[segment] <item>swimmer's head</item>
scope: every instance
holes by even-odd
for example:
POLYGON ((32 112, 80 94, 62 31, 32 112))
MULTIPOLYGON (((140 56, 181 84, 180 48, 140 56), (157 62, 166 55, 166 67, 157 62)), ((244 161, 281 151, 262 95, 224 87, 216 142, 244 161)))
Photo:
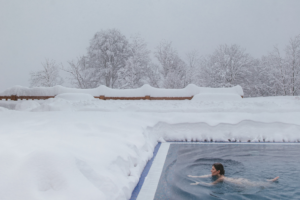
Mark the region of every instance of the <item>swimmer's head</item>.
POLYGON ((215 163, 212 165, 211 174, 212 172, 212 176, 220 175, 224 175, 225 173, 225 171, 223 165, 220 163, 215 163))

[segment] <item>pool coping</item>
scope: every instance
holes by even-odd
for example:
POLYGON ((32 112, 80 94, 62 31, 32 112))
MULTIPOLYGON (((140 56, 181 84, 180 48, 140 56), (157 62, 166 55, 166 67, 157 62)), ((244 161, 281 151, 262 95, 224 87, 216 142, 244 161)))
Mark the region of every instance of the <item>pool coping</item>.
POLYGON ((247 145, 255 144, 259 144, 266 145, 264 144, 273 145, 277 144, 288 145, 300 145, 300 142, 193 142, 177 141, 175 142, 167 142, 165 143, 174 144, 217 144, 215 145, 220 144, 249 144, 247 145))
POLYGON ((162 143, 158 143, 155 147, 154 149, 153 156, 147 163, 141 175, 138 183, 132 193, 130 200, 136 200, 139 194, 141 189, 144 184, 144 182, 147 177, 149 170, 150 170, 154 160, 159 150, 162 143))

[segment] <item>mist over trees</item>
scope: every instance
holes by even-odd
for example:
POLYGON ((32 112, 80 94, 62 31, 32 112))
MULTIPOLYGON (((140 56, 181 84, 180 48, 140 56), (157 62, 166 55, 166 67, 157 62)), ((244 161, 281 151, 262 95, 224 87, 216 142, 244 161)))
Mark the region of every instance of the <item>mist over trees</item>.
POLYGON ((138 35, 131 37, 128 50, 129 50, 129 56, 127 60, 126 61, 126 65, 118 71, 118 78, 119 76, 117 83, 118 88, 127 89, 141 87, 143 84, 151 82, 149 80, 149 75, 146 75, 149 71, 151 75, 150 63, 151 61, 150 56, 150 52, 147 48, 147 46, 144 40, 138 35))
POLYGON ((31 72, 30 85, 50 87, 58 84, 62 84, 63 80, 59 75, 59 70, 65 71, 68 75, 66 79, 73 87, 80 88, 93 88, 103 85, 112 88, 127 89, 140 87, 144 84, 149 84, 154 87, 163 88, 183 88, 190 84, 194 84, 203 87, 231 87, 236 85, 240 85, 244 88, 245 97, 266 96, 281 96, 290 95, 294 96, 300 94, 300 35, 290 39, 289 43, 283 51, 275 47, 269 54, 257 59, 248 54, 245 49, 236 44, 230 45, 225 44, 218 47, 209 56, 200 56, 196 50, 186 53, 184 57, 180 57, 176 49, 172 46, 172 42, 163 40, 159 43, 153 53, 148 49, 146 43, 141 36, 137 35, 127 38, 119 31, 115 29, 111 29, 97 32, 91 40, 86 54, 78 58, 68 62, 68 66, 59 66, 53 61, 46 60, 43 64, 43 70, 38 72, 31 72))
POLYGON ((63 80, 60 76, 59 74, 59 70, 58 66, 54 60, 52 60, 46 59, 44 63, 42 63, 42 65, 43 69, 41 71, 33 72, 30 73, 30 85, 31 87, 36 86, 46 87, 50 87, 63 84, 64 81, 63 80))

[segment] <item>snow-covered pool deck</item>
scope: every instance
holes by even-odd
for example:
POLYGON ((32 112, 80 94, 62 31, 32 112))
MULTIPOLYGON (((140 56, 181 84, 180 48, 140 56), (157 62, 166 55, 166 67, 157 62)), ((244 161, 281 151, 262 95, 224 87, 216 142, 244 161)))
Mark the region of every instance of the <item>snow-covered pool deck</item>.
POLYGON ((207 141, 220 142, 237 141, 237 143, 250 141, 252 145, 256 142, 300 142, 300 97, 267 97, 265 98, 246 98, 239 101, 128 101, 70 100, 59 98, 37 101, 0 101, 0 177, 0 199, 20 199, 24 200, 41 199, 63 199, 67 200, 98 199, 108 200, 119 199, 130 199, 135 188, 147 163, 152 157, 157 142, 178 141, 182 144, 187 141, 202 142, 207 141))
MULTIPOLYGON (((198 144, 200 145, 213 144, 217 145, 224 144, 239 145, 237 144, 250 145, 255 144, 272 145, 276 144, 278 145, 279 143, 275 142, 272 143, 268 142, 256 142, 252 143, 246 142, 248 143, 242 142, 229 142, 231 143, 223 142, 212 142, 214 143, 208 142, 167 142, 165 143, 159 143, 156 148, 152 160, 149 161, 150 165, 147 164, 137 186, 133 192, 132 196, 130 200, 153 200, 155 197, 155 195, 163 169, 166 158, 169 150, 170 144, 198 144)), ((290 142, 292 143, 282 143, 279 144, 285 145, 300 145, 300 143, 294 143, 290 142)))

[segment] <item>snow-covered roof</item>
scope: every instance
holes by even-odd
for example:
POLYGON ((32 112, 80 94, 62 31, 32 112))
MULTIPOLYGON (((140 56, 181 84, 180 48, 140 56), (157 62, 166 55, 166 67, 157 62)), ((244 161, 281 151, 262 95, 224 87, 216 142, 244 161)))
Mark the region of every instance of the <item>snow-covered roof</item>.
POLYGON ((112 89, 102 85, 97 88, 91 89, 85 89, 69 88, 57 85, 53 87, 40 87, 30 88, 22 86, 15 86, 6 90, 0 94, 0 96, 8 96, 12 95, 23 96, 54 96, 65 93, 84 93, 89 94, 95 96, 118 97, 142 97, 146 96, 157 97, 188 97, 193 96, 200 93, 219 94, 237 94, 241 96, 245 96, 244 95, 242 87, 238 85, 230 88, 215 88, 199 87, 193 84, 190 84, 186 87, 182 89, 172 89, 154 88, 147 84, 146 84, 141 87, 136 89, 112 89))

